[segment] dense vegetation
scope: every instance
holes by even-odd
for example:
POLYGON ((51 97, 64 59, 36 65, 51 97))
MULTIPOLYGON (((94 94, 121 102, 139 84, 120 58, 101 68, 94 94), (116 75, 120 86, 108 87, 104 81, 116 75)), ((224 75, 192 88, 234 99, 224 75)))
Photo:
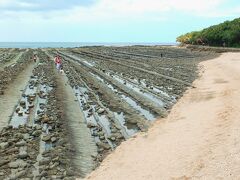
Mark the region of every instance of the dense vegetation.
POLYGON ((225 22, 218 25, 215 25, 208 28, 204 29, 201 31, 196 31, 188 33, 184 35, 179 36, 177 39, 178 42, 185 44, 205 45, 216 46, 238 47, 240 47, 240 18, 238 18, 231 21, 225 21, 225 22))

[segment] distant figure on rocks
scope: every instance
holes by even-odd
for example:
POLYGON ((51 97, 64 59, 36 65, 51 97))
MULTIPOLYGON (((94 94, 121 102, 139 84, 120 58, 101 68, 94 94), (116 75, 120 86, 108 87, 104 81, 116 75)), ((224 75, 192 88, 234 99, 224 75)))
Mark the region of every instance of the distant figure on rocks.
POLYGON ((223 47, 226 47, 226 43, 224 41, 223 43, 223 47))
POLYGON ((163 57, 163 54, 161 52, 160 56, 163 57))
POLYGON ((60 72, 63 76, 64 73, 63 66, 61 65, 60 70, 60 72))
POLYGON ((34 54, 33 59, 34 62, 36 62, 37 58, 37 56, 38 55, 34 54))
POLYGON ((58 55, 56 56, 55 56, 54 60, 57 70, 60 71, 62 65, 62 61, 60 56, 58 55))

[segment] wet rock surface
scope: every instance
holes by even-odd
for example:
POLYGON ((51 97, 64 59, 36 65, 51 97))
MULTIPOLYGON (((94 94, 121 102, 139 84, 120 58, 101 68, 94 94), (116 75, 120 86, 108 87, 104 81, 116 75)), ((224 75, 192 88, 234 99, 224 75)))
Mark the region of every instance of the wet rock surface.
MULTIPOLYGON (((148 47, 135 46, 131 47, 87 47, 75 49, 67 49, 25 50, 15 64, 0 69, 0 99, 9 84, 27 65, 31 56, 37 52, 38 60, 26 88, 22 91, 22 95, 15 107, 8 107, 13 109, 13 113, 9 120, 9 125, 0 132, 0 179, 74 179, 78 177, 83 177, 98 166, 106 156, 122 142, 129 138, 139 131, 146 131, 153 120, 159 117, 164 117, 175 102, 191 84, 197 76, 197 65, 200 61, 217 56, 211 52, 192 52, 186 49, 159 47, 148 47), (81 115, 76 117, 83 119, 75 124, 69 120, 66 111, 66 94, 61 92, 66 90, 68 85, 71 93, 81 115), (96 150, 91 154, 84 154, 82 145, 76 146, 79 135, 89 141, 96 150), (63 74, 56 71, 53 56, 60 53, 63 59, 63 74), (90 132, 85 134, 72 126, 78 126, 81 122, 81 127, 90 132), (91 160, 77 164, 80 161, 84 161, 85 156, 91 160)), ((0 65, 4 65, 9 60, 0 58, 0 65)), ((15 55, 8 57, 15 57, 20 50, 17 49, 13 51, 15 55)))
MULTIPOLYGON (((14 80, 18 74, 22 72, 26 67, 30 62, 31 64, 31 59, 33 55, 33 51, 31 50, 27 50, 29 51, 23 52, 23 53, 17 60, 15 63, 8 65, 10 66, 4 66, 3 67, 4 63, 8 62, 8 60, 10 61, 11 59, 15 57, 15 55, 7 58, 7 60, 4 56, 1 64, 0 62, 0 66, 3 66, 2 69, 2 71, 0 71, 0 95, 3 95, 5 90, 6 90, 8 84, 14 80)), ((17 52, 20 53, 20 51, 17 52)))
POLYGON ((34 68, 32 78, 29 82, 28 89, 36 89, 36 94, 29 95, 27 90, 23 96, 24 100, 19 101, 19 107, 16 108, 15 112, 17 112, 16 116, 13 115, 10 119, 10 125, 2 130, 0 134, 0 156, 2 157, 0 163, 0 179, 21 179, 25 178, 34 179, 43 179, 41 178, 50 179, 75 179, 76 173, 69 173, 68 169, 73 169, 68 155, 69 153, 70 145, 67 140, 66 131, 63 124, 62 113, 61 108, 57 102, 56 91, 56 83, 52 71, 52 66, 47 63, 48 59, 41 58, 43 55, 39 52, 40 63, 34 68), (31 105, 32 110, 26 115, 27 105, 31 105), (25 117, 26 121, 21 120, 25 117))

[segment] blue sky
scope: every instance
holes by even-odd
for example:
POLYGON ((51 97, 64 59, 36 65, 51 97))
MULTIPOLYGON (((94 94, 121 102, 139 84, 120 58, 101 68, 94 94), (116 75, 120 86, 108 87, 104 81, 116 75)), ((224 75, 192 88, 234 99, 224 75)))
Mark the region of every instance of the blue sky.
POLYGON ((118 42, 175 42, 176 37, 184 33, 195 30, 200 30, 211 25, 239 17, 240 13, 240 0, 201 0, 197 1, 189 0, 0 0, 0 41, 4 42, 9 41, 14 42, 16 41, 21 42, 25 41, 34 42, 118 42))

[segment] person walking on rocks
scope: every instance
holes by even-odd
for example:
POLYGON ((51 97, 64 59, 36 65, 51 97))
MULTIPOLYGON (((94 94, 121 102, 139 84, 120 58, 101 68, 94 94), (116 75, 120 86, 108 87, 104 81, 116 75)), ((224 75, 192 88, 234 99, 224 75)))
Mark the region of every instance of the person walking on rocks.
POLYGON ((34 62, 36 62, 37 58, 37 56, 38 55, 34 54, 33 59, 34 62))
POLYGON ((56 67, 59 72, 60 70, 62 65, 62 61, 60 56, 58 55, 57 55, 54 60, 55 62, 56 67))

